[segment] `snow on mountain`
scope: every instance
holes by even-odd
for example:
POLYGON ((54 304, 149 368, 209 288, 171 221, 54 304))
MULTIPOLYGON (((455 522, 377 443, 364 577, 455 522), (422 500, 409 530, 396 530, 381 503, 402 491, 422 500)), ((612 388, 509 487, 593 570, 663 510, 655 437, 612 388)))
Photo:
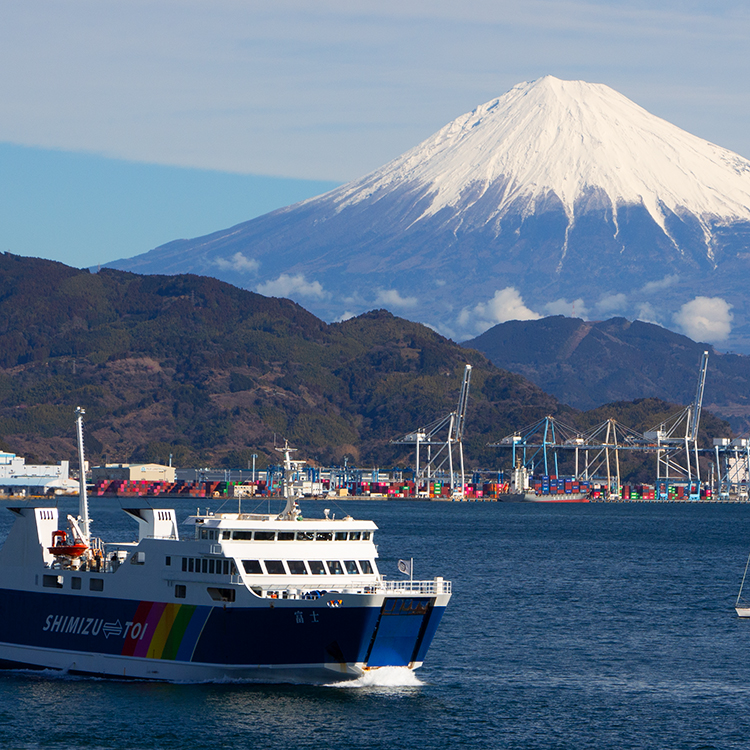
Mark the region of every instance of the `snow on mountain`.
POLYGON ((179 240, 110 266, 142 273, 202 273, 273 296, 288 296, 329 321, 381 307, 429 324, 461 341, 497 323, 561 313, 602 319, 617 314, 654 322, 750 352, 750 300, 746 281, 750 275, 750 160, 694 136, 653 115, 605 85, 545 77, 519 86, 453 121, 424 142, 374 172, 326 194, 195 240, 179 240))
POLYGON ((530 213, 552 193, 559 198, 571 223, 575 220, 576 203, 593 190, 611 208, 616 222, 617 208, 625 204, 642 205, 666 234, 665 208, 676 214, 687 212, 699 217, 708 239, 711 221, 750 219, 750 160, 692 135, 651 114, 606 85, 562 80, 548 76, 529 83, 521 83, 503 95, 454 120, 428 139, 375 172, 334 191, 339 208, 349 207, 399 186, 423 187, 432 198, 419 218, 434 215, 444 208, 464 208, 480 200, 495 183, 503 186, 487 217, 488 222, 504 214, 516 201, 524 200, 530 213))

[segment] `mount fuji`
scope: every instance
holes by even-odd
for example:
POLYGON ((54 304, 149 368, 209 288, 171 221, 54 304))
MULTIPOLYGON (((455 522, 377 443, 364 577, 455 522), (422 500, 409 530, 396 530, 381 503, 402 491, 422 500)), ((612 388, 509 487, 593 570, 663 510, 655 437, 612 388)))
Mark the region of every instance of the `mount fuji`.
POLYGON ((454 120, 424 142, 372 173, 328 193, 198 239, 176 241, 109 266, 141 273, 200 273, 273 296, 289 296, 323 318, 339 319, 376 307, 385 307, 457 338, 471 337, 499 322, 559 313, 599 319, 616 313, 680 329, 692 336, 750 352, 750 298, 746 289, 750 262, 750 161, 656 117, 606 85, 546 77, 524 84, 454 120))

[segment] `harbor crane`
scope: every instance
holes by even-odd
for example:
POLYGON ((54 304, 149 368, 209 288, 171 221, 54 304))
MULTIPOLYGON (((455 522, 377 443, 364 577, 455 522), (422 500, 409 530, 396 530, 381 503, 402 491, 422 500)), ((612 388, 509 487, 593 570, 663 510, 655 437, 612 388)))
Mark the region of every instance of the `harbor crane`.
POLYGON ((694 480, 700 483, 700 475, 698 437, 708 362, 708 351, 703 351, 694 401, 680 412, 644 433, 644 441, 655 446, 657 457, 657 482, 662 479, 667 480, 676 475, 690 482, 694 480), (684 465, 677 460, 684 447, 685 458, 684 465))
POLYGON ((471 378, 472 366, 466 363, 457 408, 447 415, 413 431, 398 439, 392 440, 390 444, 401 445, 416 445, 415 480, 418 495, 420 482, 424 481, 428 494, 430 480, 443 475, 447 467, 450 479, 451 496, 461 499, 465 498, 465 477, 463 447, 463 439, 471 378), (454 451, 457 451, 460 468, 460 484, 456 482, 457 477, 454 468, 454 451), (426 448, 426 460, 421 452, 421 448, 426 448))
MULTIPOLYGON (((695 397, 692 403, 652 429, 640 434, 610 418, 586 431, 579 431, 550 416, 519 430, 496 443, 489 443, 489 447, 512 449, 512 464, 533 471, 536 464, 543 462, 544 474, 549 475, 553 459, 555 474, 558 474, 558 450, 575 450, 575 477, 586 480, 605 472, 610 493, 617 494, 621 485, 620 468, 620 451, 657 453, 657 482, 679 477, 691 484, 700 484, 700 477, 698 437, 708 362, 708 352, 704 351, 701 360, 695 397), (579 454, 584 454, 582 471, 579 461, 579 454), (684 450, 684 464, 679 460, 684 450)), ((739 484, 731 475, 730 451, 741 457, 740 447, 747 453, 747 475, 750 480, 750 452, 747 440, 735 440, 730 447, 728 439, 716 451, 718 467, 720 454, 725 454, 724 485, 739 484)))

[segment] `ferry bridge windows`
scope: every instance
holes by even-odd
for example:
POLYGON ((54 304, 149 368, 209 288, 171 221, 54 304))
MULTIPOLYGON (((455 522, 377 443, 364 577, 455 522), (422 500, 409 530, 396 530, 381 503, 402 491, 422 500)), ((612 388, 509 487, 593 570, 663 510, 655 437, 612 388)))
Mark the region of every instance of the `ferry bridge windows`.
POLYGON ((352 541, 356 541, 360 540, 361 536, 361 532, 350 532, 349 535, 349 540, 352 541))
POLYGON ((362 534, 362 541, 366 541, 370 540, 371 532, 369 531, 363 531, 362 534))
POLYGON ((183 572, 225 575, 236 574, 237 570, 233 560, 222 558, 188 558, 182 557, 182 570, 183 572))
POLYGON ((257 541, 274 541, 275 537, 275 531, 254 531, 254 539, 257 541))
POLYGON ((175 598, 183 599, 186 598, 186 585, 180 584, 175 584, 174 589, 175 594, 175 598))
POLYGON ((295 536, 295 532, 289 532, 279 531, 277 535, 277 541, 290 541, 294 540, 295 536))
POLYGON ((253 536, 253 531, 232 531, 232 539, 239 541, 248 541, 252 540, 253 536))
POLYGON ((373 572, 373 564, 367 560, 362 560, 358 563, 354 560, 346 560, 342 562, 337 560, 330 560, 326 561, 316 560, 305 561, 301 560, 243 560, 242 563, 245 573, 249 575, 286 575, 288 566, 288 573, 292 575, 342 575, 346 574, 353 575, 365 574, 370 576, 373 572))
POLYGON ((217 529, 200 528, 199 533, 199 538, 206 540, 218 540, 219 533, 217 529))
POLYGON ((335 541, 343 541, 347 540, 347 532, 335 532, 335 533, 334 537, 335 541))
POLYGON ((312 541, 316 538, 314 532, 298 531, 296 534, 297 541, 312 541))
POLYGON ((317 532, 315 536, 316 541, 331 541, 333 536, 332 532, 317 532))
POLYGON ((243 560, 242 562, 245 572, 245 573, 253 575, 261 575, 262 571, 259 560, 243 560))

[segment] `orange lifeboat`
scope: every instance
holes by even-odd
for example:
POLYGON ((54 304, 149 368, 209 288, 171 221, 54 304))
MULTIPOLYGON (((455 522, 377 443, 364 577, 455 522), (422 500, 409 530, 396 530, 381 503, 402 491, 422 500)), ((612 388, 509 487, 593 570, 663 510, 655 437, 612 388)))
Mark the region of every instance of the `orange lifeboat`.
POLYGON ((64 556, 76 558, 81 556, 88 548, 86 544, 79 542, 72 544, 68 544, 66 531, 61 530, 52 531, 52 546, 48 548, 49 552, 56 556, 64 556))

